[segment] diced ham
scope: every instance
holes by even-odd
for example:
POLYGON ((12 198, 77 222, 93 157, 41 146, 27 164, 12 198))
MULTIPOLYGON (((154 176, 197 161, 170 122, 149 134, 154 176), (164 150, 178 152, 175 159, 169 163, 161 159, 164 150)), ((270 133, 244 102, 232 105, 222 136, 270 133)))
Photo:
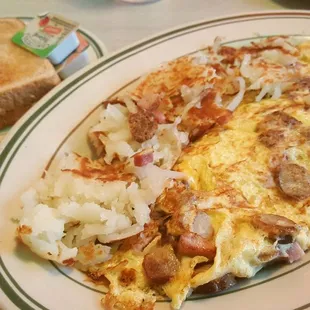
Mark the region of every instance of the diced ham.
POLYGON ((198 256, 204 256, 211 260, 213 260, 216 254, 216 248, 213 240, 207 239, 209 238, 204 238, 194 233, 188 233, 181 235, 181 236, 178 243, 178 253, 182 255, 193 257, 198 256))
POLYGON ((163 246, 165 247, 157 248, 152 252, 148 254, 144 257, 143 265, 147 278, 152 282, 156 284, 163 284, 169 281, 173 277, 174 277, 179 268, 179 262, 176 256, 173 251, 172 247, 168 246, 163 246))
POLYGON ((285 194, 293 198, 300 199, 304 199, 310 197, 310 173, 303 167, 293 163, 287 163, 281 165, 279 173, 279 181, 280 187, 285 194))
POLYGON ((301 259, 305 254, 303 250, 300 246, 298 242, 294 242, 290 245, 279 245, 280 255, 280 259, 283 260, 287 261, 288 263, 292 263, 301 259))
POLYGON ((138 167, 141 167, 153 162, 153 150, 151 149, 146 149, 134 155, 134 165, 138 167))

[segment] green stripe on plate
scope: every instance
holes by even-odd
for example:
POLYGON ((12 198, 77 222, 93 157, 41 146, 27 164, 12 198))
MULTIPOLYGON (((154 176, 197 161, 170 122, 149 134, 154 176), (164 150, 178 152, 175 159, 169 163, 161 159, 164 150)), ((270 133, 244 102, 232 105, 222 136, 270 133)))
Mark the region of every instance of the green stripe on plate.
MULTIPOLYGON (((106 70, 115 64, 135 54, 160 43, 182 35, 186 33, 194 32, 203 29, 212 27, 212 24, 231 24, 239 20, 241 22, 247 18, 258 20, 259 19, 290 18, 297 18, 309 19, 310 13, 304 13, 280 12, 278 13, 264 13, 243 15, 231 17, 222 18, 215 20, 202 22, 183 27, 154 37, 129 48, 103 61, 80 76, 66 86, 53 96, 27 119, 16 132, 0 154, 0 163, 3 163, 8 157, 8 160, 0 176, 0 184, 1 184, 9 166, 23 143, 29 135, 44 118, 47 115, 61 103, 61 101, 57 103, 53 106, 54 101, 71 88, 71 92, 66 95, 63 100, 83 84, 79 85, 74 88, 73 86, 100 68, 104 67, 93 76, 85 80, 84 83, 92 79, 100 73, 106 70), (27 129, 29 129, 23 138, 19 140, 27 129), (115 60, 118 60, 114 63, 111 63, 115 60), (15 149, 11 152, 15 145, 15 149), (33 124, 34 120, 37 123, 33 124)), ((12 289, 0 271, 1 288, 8 297, 15 305, 21 309, 30 310, 34 310, 12 289)), ((0 263, 5 273, 15 287, 23 296, 42 310, 47 310, 45 307, 30 297, 17 283, 6 268, 0 256, 0 263)), ((309 263, 309 261, 300 266, 283 274, 284 275, 302 267, 309 263)), ((251 287, 261 284, 259 283, 251 287)), ((264 281, 267 282, 273 279, 264 281)), ((279 275, 277 278, 283 275, 279 275)), ((205 296, 201 298, 207 298, 205 296)))

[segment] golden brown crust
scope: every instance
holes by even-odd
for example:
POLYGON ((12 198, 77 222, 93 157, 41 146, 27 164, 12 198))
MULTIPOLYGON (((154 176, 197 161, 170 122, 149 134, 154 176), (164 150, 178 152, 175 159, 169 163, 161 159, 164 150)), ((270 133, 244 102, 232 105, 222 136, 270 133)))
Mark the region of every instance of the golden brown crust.
POLYGON ((60 79, 57 74, 54 68, 49 61, 38 57, 11 42, 12 35, 24 27, 24 23, 17 19, 0 19, 0 106, 0 128, 14 124, 18 118, 30 108, 32 104, 36 102, 40 99, 55 86, 60 83, 60 79))
POLYGON ((0 93, 0 129, 4 128, 4 127, 13 125, 32 105, 44 96, 48 92, 60 82, 59 77, 55 75, 56 76, 47 77, 43 79, 35 81, 29 84, 13 88, 4 92, 0 93))

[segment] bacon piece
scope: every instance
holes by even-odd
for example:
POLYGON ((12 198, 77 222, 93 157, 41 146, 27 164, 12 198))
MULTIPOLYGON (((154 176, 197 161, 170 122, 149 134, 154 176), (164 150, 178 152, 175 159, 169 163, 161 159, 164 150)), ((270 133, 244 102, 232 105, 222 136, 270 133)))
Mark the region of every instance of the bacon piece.
POLYGON ((216 248, 213 240, 208 239, 202 237, 197 234, 193 233, 188 233, 181 235, 181 236, 178 243, 178 253, 182 255, 193 257, 198 256, 204 256, 211 260, 213 260, 216 254, 216 248))
POLYGON ((284 260, 289 263, 292 263, 301 259, 305 254, 303 250, 300 246, 298 242, 293 242, 288 248, 287 245, 281 246, 280 244, 279 249, 281 253, 280 256, 281 261, 282 260, 284 260))
POLYGON ((140 143, 150 139, 154 136, 156 131, 158 127, 158 125, 152 113, 148 111, 140 109, 139 109, 137 113, 130 113, 129 116, 129 128, 134 140, 140 143))
POLYGON ((236 280, 234 275, 230 273, 227 274, 217 279, 205 284, 198 287, 194 290, 194 293, 201 294, 211 294, 218 293, 224 290, 226 290, 230 288, 236 284, 236 280))
POLYGON ((269 237, 272 238, 284 237, 288 235, 294 235, 299 231, 299 227, 296 223, 289 219, 285 217, 277 215, 269 214, 258 214, 252 217, 252 223, 254 227, 262 230, 268 233, 269 237))
POLYGON ((146 149, 134 155, 134 165, 138 167, 141 167, 153 162, 153 150, 151 149, 146 149))
POLYGON ((269 129, 269 130, 262 132, 258 137, 259 141, 269 148, 274 146, 278 144, 284 137, 284 132, 283 130, 275 129, 269 129))
POLYGON ((152 252, 148 254, 144 257, 143 265, 147 278, 152 282, 156 284, 163 284, 169 281, 173 277, 174 277, 178 269, 180 264, 171 247, 167 246, 163 246, 165 247, 157 248, 152 252))
POLYGON ((285 194, 291 197, 298 199, 304 199, 310 197, 310 173, 304 167, 291 163, 286 164, 282 164, 280 168, 279 175, 279 181, 280 187, 285 194))

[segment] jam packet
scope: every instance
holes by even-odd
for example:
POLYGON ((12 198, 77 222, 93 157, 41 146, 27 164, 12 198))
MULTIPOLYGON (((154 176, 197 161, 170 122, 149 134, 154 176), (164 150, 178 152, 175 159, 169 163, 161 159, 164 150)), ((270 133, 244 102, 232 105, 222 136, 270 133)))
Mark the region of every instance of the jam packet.
POLYGON ((18 32, 13 36, 12 41, 16 44, 28 50, 41 58, 49 58, 53 64, 57 64, 61 62, 80 45, 76 34, 79 24, 56 14, 49 13, 44 16, 35 18, 22 30, 18 32))

